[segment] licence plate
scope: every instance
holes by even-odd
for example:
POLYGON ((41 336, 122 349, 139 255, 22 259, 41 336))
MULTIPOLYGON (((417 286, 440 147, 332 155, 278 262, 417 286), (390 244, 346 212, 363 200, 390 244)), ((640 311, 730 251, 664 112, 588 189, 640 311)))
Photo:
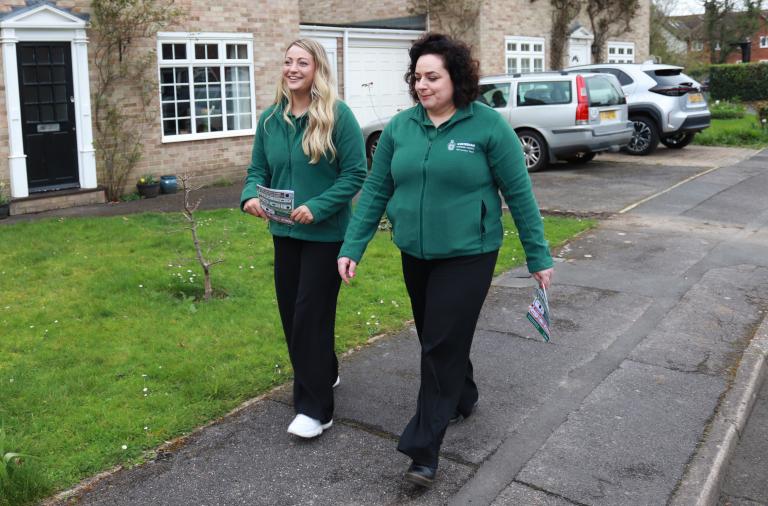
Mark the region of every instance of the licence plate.
POLYGON ((601 111, 600 114, 600 119, 603 120, 615 120, 617 117, 617 111, 613 110, 609 110, 611 111, 601 111))
POLYGON ((700 93, 691 93, 693 94, 688 94, 688 102, 691 103, 699 103, 703 102, 704 99, 702 94, 700 93))

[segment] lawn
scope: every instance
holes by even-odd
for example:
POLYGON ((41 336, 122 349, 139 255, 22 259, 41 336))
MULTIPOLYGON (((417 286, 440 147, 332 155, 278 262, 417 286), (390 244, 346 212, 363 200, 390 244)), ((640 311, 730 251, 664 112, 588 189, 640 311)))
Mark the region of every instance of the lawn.
POLYGON ((712 119, 710 127, 697 134, 694 139, 694 144, 717 146, 730 146, 760 149, 768 146, 768 128, 761 128, 756 115, 752 114, 746 114, 743 118, 731 119, 712 119))
MULTIPOLYGON (((146 214, 111 218, 57 219, 0 226, 0 426, 0 506, 44 496, 112 466, 140 462, 148 450, 190 431, 292 376, 278 317, 272 279, 272 244, 265 225, 234 209, 200 212, 202 237, 225 262, 213 268, 214 287, 226 295, 205 303, 196 300, 202 289, 201 270, 192 260, 192 244, 178 214, 146 214), (2 466, 2 453, 18 451, 35 456, 24 460, 22 469, 2 466)), ((371 335, 399 330, 411 316, 399 266, 399 257, 388 232, 380 232, 371 244, 352 287, 342 288, 337 319, 337 352, 365 343, 371 335)), ((592 221, 546 217, 545 230, 553 247, 592 225, 592 221)), ((521 263, 523 256, 509 216, 497 273, 521 263)))

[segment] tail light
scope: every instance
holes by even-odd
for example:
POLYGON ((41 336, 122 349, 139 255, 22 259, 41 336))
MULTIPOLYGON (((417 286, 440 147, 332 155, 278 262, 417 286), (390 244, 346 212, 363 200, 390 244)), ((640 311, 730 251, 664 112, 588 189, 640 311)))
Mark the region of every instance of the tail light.
POLYGON ((690 92, 698 92, 699 90, 695 87, 684 85, 678 85, 676 86, 656 86, 648 90, 650 91, 659 94, 667 96, 676 97, 683 96, 690 92))
POLYGON ((577 107, 576 112, 576 124, 589 124, 589 103, 585 81, 582 75, 576 75, 576 82, 577 107))

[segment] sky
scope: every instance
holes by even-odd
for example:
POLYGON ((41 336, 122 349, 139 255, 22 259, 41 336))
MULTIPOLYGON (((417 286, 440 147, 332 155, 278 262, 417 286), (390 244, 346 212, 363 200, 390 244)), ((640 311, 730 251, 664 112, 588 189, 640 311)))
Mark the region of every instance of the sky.
POLYGON ((703 2, 700 0, 677 0, 675 8, 672 12, 673 15, 683 15, 690 14, 703 13, 703 2))

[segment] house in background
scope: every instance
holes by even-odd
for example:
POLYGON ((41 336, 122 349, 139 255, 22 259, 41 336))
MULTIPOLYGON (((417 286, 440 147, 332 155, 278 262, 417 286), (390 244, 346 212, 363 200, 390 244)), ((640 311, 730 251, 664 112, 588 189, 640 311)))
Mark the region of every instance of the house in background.
MULTIPOLYGON (((223 179, 240 182, 249 159, 257 116, 272 103, 285 47, 301 35, 318 39, 329 53, 342 97, 351 107, 362 125, 412 105, 403 77, 408 65, 408 48, 426 29, 440 29, 427 13, 410 13, 408 0, 230 0, 224 4, 202 0, 175 0, 175 6, 184 14, 172 25, 146 40, 132 41, 134 47, 153 54, 157 74, 156 119, 150 124, 135 124, 142 133, 143 157, 127 181, 125 191, 129 193, 140 174, 191 174, 204 184, 223 179)), ((104 201, 103 178, 93 144, 93 114, 91 96, 95 80, 94 57, 89 24, 90 0, 5 0, 0 7, 0 76, 0 181, 9 182, 12 196, 11 213, 18 214, 104 201)), ((550 48, 552 9, 548 1, 512 0, 488 0, 483 3, 469 34, 484 74, 541 71, 552 67, 550 48)), ((631 31, 608 41, 604 49, 608 61, 640 62, 648 57, 650 0, 642 0, 631 31)), ((566 63, 590 63, 593 36, 583 13, 574 21, 566 47, 566 63)))
MULTIPOLYGON (((718 43, 714 48, 710 48, 706 40, 703 13, 694 15, 678 16, 670 17, 668 25, 664 31, 667 46, 671 52, 691 57, 703 64, 709 63, 711 59, 711 51, 719 52, 723 50, 718 43)), ((751 42, 750 53, 750 62, 768 62, 768 10, 763 10, 759 16, 759 26, 755 33, 746 38, 745 42, 751 42)), ((728 54, 725 63, 742 63, 742 51, 736 47, 728 54)))
MULTIPOLYGON (((124 188, 129 193, 141 173, 178 174, 187 171, 205 184, 219 180, 241 181, 250 155, 257 115, 272 102, 285 47, 299 36, 299 8, 296 0, 229 0, 225 5, 205 0, 176 0, 175 5, 183 14, 176 23, 148 40, 131 41, 141 51, 154 52, 158 83, 156 100, 150 105, 158 112, 154 123, 134 125, 142 132, 143 157, 124 188)), ((103 201, 102 177, 93 145, 93 114, 91 96, 95 74, 88 22, 90 0, 62 0, 55 2, 32 0, 5 0, 0 7, 0 38, 2 42, 0 108, 0 181, 9 182, 12 197, 11 212, 17 214, 103 201)))

